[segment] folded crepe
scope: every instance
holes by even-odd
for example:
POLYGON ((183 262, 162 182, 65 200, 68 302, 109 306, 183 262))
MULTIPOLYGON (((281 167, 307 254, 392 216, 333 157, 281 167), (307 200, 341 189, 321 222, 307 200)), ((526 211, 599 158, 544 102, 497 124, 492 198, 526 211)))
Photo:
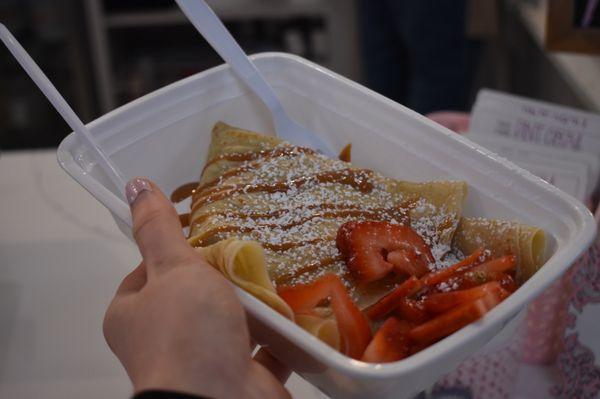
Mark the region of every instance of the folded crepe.
POLYGON ((336 159, 330 159, 309 149, 294 146, 275 138, 217 123, 213 129, 208 161, 203 171, 199 186, 193 195, 189 242, 196 247, 204 247, 232 237, 242 240, 256 241, 264 248, 267 273, 275 285, 285 285, 311 281, 329 271, 340 276, 361 308, 367 307, 387 292, 394 283, 375 284, 367 289, 358 287, 352 279, 336 247, 335 238, 339 226, 350 220, 384 220, 404 224, 409 223, 427 242, 440 266, 451 249, 452 238, 461 216, 462 203, 466 194, 466 183, 446 181, 421 183, 400 182, 336 159))
POLYGON ((261 300, 266 304, 284 316, 293 320, 294 316, 289 306, 278 296, 272 283, 266 271, 265 257, 262 248, 258 243, 251 241, 243 241, 235 239, 227 239, 199 250, 209 264, 216 268, 227 278, 235 284, 261 300))
POLYGON ((492 257, 497 257, 510 254, 517 256, 517 263, 516 278, 520 285, 529 278, 542 266, 545 248, 545 235, 542 229, 516 222, 495 220, 480 218, 461 218, 454 239, 454 246, 461 251, 468 254, 479 248, 485 248, 490 251, 492 257))
MULTIPOLYGON (((467 192, 466 183, 459 181, 440 181, 416 183, 395 180, 336 159, 330 159, 310 149, 294 146, 277 138, 240 129, 218 122, 213 129, 207 160, 198 186, 192 197, 189 243, 203 252, 209 262, 233 282, 288 318, 294 317, 288 306, 276 293, 275 286, 309 282, 326 273, 334 273, 340 277, 359 308, 365 309, 386 294, 399 282, 391 277, 368 285, 357 283, 350 274, 336 246, 335 237, 340 226, 346 222, 358 220, 378 220, 408 225, 420 235, 430 247, 435 260, 430 269, 444 268, 480 247, 490 249, 494 255, 516 254, 520 261, 518 277, 522 282, 541 266, 544 243, 543 231, 526 225, 491 220, 462 218, 461 211, 467 192)), ((339 345, 336 322, 332 317, 313 315, 296 315, 297 324, 334 347, 339 345)))

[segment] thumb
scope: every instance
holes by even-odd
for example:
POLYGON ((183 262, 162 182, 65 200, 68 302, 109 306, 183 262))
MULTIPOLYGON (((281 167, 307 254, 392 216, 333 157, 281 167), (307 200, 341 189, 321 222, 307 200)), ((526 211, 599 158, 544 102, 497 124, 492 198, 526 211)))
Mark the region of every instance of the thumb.
POLYGON ((126 184, 126 195, 131 207, 133 226, 133 234, 145 263, 149 275, 163 272, 182 261, 188 260, 196 254, 188 244, 183 234, 181 225, 175 209, 171 203, 155 184, 144 178, 134 178, 126 184))

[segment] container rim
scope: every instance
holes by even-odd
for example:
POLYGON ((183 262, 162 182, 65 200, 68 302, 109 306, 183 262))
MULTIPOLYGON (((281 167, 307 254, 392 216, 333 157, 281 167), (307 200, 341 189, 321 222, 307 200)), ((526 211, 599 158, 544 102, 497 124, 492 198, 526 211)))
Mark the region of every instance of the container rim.
MULTIPOLYGON (((514 176, 525 178, 529 183, 543 188, 548 194, 556 197, 569 207, 579 228, 569 240, 569 246, 559 248, 537 273, 508 298, 491 311, 482 319, 465 327, 457 334, 452 334, 424 350, 398 362, 382 364, 372 364, 352 359, 334 350, 241 289, 235 288, 247 310, 256 318, 278 330, 306 352, 329 366, 348 373, 376 379, 386 379, 422 369, 442 355, 447 354, 456 347, 463 347, 480 335, 492 332, 503 319, 505 325, 520 311, 519 304, 528 302, 556 279, 591 244, 596 232, 596 223, 590 211, 579 201, 521 168, 463 137, 363 86, 299 56, 278 52, 267 52, 251 55, 252 60, 282 59, 321 73, 352 89, 365 93, 386 105, 406 114, 428 125, 438 132, 461 144, 464 148, 479 152, 514 176)), ((76 139, 72 132, 60 144, 57 151, 58 162, 64 170, 112 212, 120 220, 127 223, 129 210, 125 203, 104 186, 84 172, 70 155, 69 149, 75 145, 76 139), (119 209, 120 202, 125 209, 119 209)), ((87 124, 92 129, 128 112, 157 97, 185 86, 194 81, 229 68, 225 63, 170 84, 121 106, 87 124)))

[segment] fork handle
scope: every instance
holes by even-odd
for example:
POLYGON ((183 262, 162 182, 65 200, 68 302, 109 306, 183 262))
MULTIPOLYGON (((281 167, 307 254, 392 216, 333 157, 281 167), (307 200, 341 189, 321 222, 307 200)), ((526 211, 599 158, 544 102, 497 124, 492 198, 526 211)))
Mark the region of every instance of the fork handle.
POLYGON ((94 155, 98 163, 102 169, 112 181, 120 194, 123 195, 126 181, 123 175, 117 166, 113 163, 109 157, 100 147, 87 128, 48 78, 23 47, 11 33, 6 26, 0 23, 0 41, 4 43, 8 49, 21 66, 75 133, 78 138, 94 155))
POLYGON ((251 88, 254 92, 273 113, 274 117, 284 110, 274 92, 262 75, 217 16, 204 0, 175 0, 187 17, 218 54, 226 61, 236 74, 245 84, 251 88))

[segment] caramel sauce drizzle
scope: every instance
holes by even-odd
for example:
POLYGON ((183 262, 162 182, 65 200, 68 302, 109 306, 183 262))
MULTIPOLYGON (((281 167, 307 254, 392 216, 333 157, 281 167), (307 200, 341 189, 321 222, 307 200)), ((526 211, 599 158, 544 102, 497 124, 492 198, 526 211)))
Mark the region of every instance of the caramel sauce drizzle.
POLYGON ((173 191, 170 197, 171 202, 178 203, 193 195, 196 191, 198 187, 199 183, 197 182, 191 182, 184 184, 177 188, 173 191))
POLYGON ((325 258, 315 262, 313 262, 299 268, 299 269, 285 273, 277 277, 275 280, 276 285, 284 285, 303 274, 315 271, 319 269, 330 265, 340 261, 343 261, 343 257, 341 256, 325 258))
POLYGON ((310 210, 314 209, 325 210, 333 210, 338 209, 343 210, 360 209, 360 207, 356 205, 334 204, 325 203, 323 204, 304 206, 289 209, 287 208, 279 209, 268 212, 236 213, 238 212, 207 212, 200 215, 193 220, 193 225, 200 224, 210 217, 215 216, 228 216, 240 218, 265 219, 278 217, 286 213, 303 209, 310 210))
POLYGON ((351 162, 351 156, 352 144, 350 143, 348 143, 341 151, 338 157, 341 161, 349 163, 351 162))
POLYGON ((196 211, 198 208, 232 195, 241 193, 268 192, 266 193, 284 192, 294 187, 299 188, 306 184, 311 182, 326 183, 339 183, 351 186, 363 193, 367 193, 373 190, 373 184, 369 180, 373 171, 361 169, 342 169, 344 170, 323 172, 307 176, 303 176, 287 181, 268 184, 263 184, 247 185, 249 184, 234 185, 196 199, 192 206, 192 213, 196 211))
MULTIPOLYGON (((331 219, 352 216, 368 219, 379 220, 385 215, 389 215, 390 217, 399 216, 398 221, 403 224, 409 223, 408 215, 399 208, 394 208, 388 209, 380 208, 376 210, 369 210, 351 209, 316 213, 285 225, 270 223, 260 223, 259 226, 273 229, 278 228, 282 230, 288 230, 296 226, 304 224, 309 221, 316 218, 331 219)), ((204 233, 200 238, 203 242, 208 239, 202 237, 210 237, 223 232, 232 232, 245 233, 250 232, 255 229, 232 225, 219 226, 204 233)), ((249 217, 247 214, 236 214, 241 218, 249 217)), ((201 222, 194 221, 194 226, 201 222)), ((251 219, 255 220, 258 218, 250 217, 251 219)))
POLYGON ((241 233, 250 233, 254 230, 253 228, 234 225, 222 225, 209 230, 203 234, 196 237, 197 240, 194 244, 194 246, 202 246, 206 243, 211 242, 211 239, 217 235, 223 233, 234 233, 232 232, 241 233))
MULTIPOLYGON (((203 191, 213 187, 225 179, 236 176, 240 174, 253 169, 260 165, 265 160, 271 158, 289 156, 296 156, 302 153, 314 153, 314 151, 303 147, 293 147, 289 148, 282 148, 274 150, 263 151, 264 155, 262 156, 254 162, 235 168, 231 169, 212 180, 204 184, 196 190, 196 193, 201 194, 207 194, 203 191)), ((223 154, 226 155, 233 155, 231 154, 223 154)))
POLYGON ((311 154, 316 152, 312 149, 301 147, 286 147, 282 148, 278 148, 256 152, 233 153, 223 154, 209 161, 204 167, 203 172, 209 165, 221 160, 238 161, 261 160, 250 165, 246 165, 241 167, 230 170, 209 182, 206 183, 199 187, 199 182, 192 182, 184 184, 173 191, 170 198, 172 202, 176 203, 180 202, 196 193, 200 193, 206 189, 214 186, 224 179, 235 176, 244 172, 252 169, 259 165, 262 160, 276 157, 291 156, 302 154, 311 154))
POLYGON ((237 168, 232 169, 226 172, 212 180, 200 186, 196 192, 198 195, 203 194, 205 195, 209 193, 205 192, 205 191, 215 187, 219 183, 228 178, 233 177, 250 170, 254 168, 260 164, 258 161, 249 165, 245 165, 237 168))
POLYGON ((294 242, 287 242, 279 244, 261 243, 262 246, 266 248, 276 252, 283 252, 293 248, 301 247, 307 245, 312 244, 316 244, 322 242, 330 241, 336 238, 331 236, 329 237, 320 237, 309 240, 300 241, 294 242))
MULTIPOLYGON (((205 213, 191 221, 191 217, 198 208, 237 193, 245 193, 264 192, 271 193, 288 191, 291 187, 299 188, 309 183, 337 183, 351 186, 362 193, 367 193, 373 190, 373 183, 369 181, 373 172, 365 169, 347 169, 323 172, 307 176, 301 176, 295 179, 271 184, 259 184, 251 185, 245 184, 216 187, 222 181, 257 167, 263 159, 281 156, 291 156, 303 153, 314 154, 314 150, 301 147, 281 147, 262 151, 224 154, 212 159, 205 165, 203 172, 209 166, 221 160, 242 162, 257 160, 255 162, 229 170, 220 176, 200 186, 198 182, 187 183, 176 189, 171 195, 171 199, 175 204, 191 196, 193 201, 192 212, 179 215, 182 226, 196 225, 201 223, 211 216, 219 215, 255 219, 276 217, 294 210, 282 209, 260 213, 237 213, 223 212, 205 213)), ((410 223, 408 213, 414 206, 415 200, 408 200, 392 208, 364 209, 357 205, 331 204, 327 203, 296 208, 300 209, 315 209, 322 211, 285 225, 266 223, 260 225, 266 227, 287 230, 316 218, 328 219, 347 216, 378 220, 387 215, 394 217, 401 223, 410 223)), ((294 271, 288 272, 276 278, 276 284, 285 284, 302 275, 343 260, 341 256, 325 258, 305 265, 294 271)), ((207 244, 219 234, 235 232, 240 233, 251 233, 255 228, 232 225, 225 225, 213 228, 195 239, 192 246, 201 246, 207 244)), ((294 248, 321 242, 332 242, 336 237, 319 237, 314 239, 295 242, 285 242, 278 244, 260 242, 263 247, 272 251, 281 252, 294 248)), ((340 154, 340 159, 350 162, 351 145, 347 145, 340 154)))
POLYGON ((191 217, 191 213, 186 213, 177 215, 179 216, 179 220, 182 226, 182 227, 186 227, 190 226, 191 217))
POLYGON ((208 166, 223 160, 235 162, 240 162, 258 159, 261 158, 265 159, 280 156, 296 155, 302 153, 309 154, 313 154, 316 152, 310 148, 300 147, 280 147, 271 149, 259 151, 258 152, 252 151, 237 153, 229 153, 220 155, 208 161, 205 166, 202 172, 204 172, 208 166))
MULTIPOLYGON (((329 237, 320 237, 309 240, 300 241, 292 242, 285 242, 280 244, 276 244, 259 241, 259 242, 263 248, 271 250, 275 252, 283 252, 291 249, 321 242, 330 241, 336 238, 331 236, 329 237)), ((200 239, 195 240, 191 245, 194 247, 201 247, 205 245, 210 242, 209 240, 219 233, 228 232, 230 231, 229 228, 234 228, 238 226, 223 226, 222 230, 217 232, 210 236, 200 239)), ((246 227, 241 229, 247 229, 246 227)), ((252 231, 249 228, 248 231, 252 231)), ((216 230, 221 228, 217 228, 216 230)))
POLYGON ((254 220, 261 219, 266 219, 278 217, 286 213, 293 212, 300 210, 318 210, 322 211, 326 210, 335 211, 350 211, 359 210, 363 212, 373 212, 377 214, 384 213, 397 218, 398 221, 405 224, 409 223, 409 213, 416 203, 417 199, 408 199, 399 204, 395 207, 391 208, 379 208, 365 209, 360 205, 327 203, 289 208, 278 209, 268 212, 254 212, 250 213, 228 212, 208 212, 201 214, 191 221, 193 225, 201 224, 210 217, 217 216, 229 216, 233 218, 250 218, 254 220))

